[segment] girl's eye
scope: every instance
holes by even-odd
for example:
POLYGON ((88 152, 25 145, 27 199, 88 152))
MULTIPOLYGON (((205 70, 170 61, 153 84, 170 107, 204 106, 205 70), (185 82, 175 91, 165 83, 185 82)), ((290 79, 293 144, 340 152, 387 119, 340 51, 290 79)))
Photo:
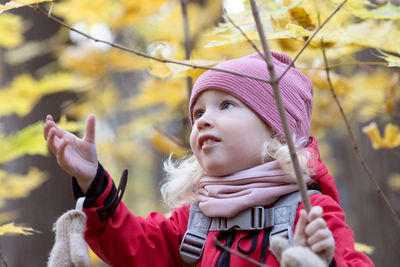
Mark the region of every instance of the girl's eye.
POLYGON ((198 109, 199 110, 195 110, 193 113, 193 118, 194 120, 198 119, 204 114, 204 110, 198 109))
POLYGON ((222 109, 227 109, 235 107, 235 106, 232 102, 228 101, 223 101, 220 106, 221 109, 224 110, 222 109))

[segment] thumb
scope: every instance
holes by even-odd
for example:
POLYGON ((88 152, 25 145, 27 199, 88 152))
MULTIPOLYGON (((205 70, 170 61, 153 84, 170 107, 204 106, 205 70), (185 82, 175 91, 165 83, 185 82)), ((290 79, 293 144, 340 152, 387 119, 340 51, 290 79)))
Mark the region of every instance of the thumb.
POLYGON ((307 246, 307 240, 305 232, 305 229, 307 225, 307 213, 304 209, 299 211, 299 218, 296 227, 296 229, 294 237, 294 245, 297 246, 307 246))
POLYGON ((95 122, 96 118, 95 114, 90 114, 88 117, 86 124, 86 128, 85 135, 83 139, 84 139, 84 141, 94 144, 95 142, 95 122))

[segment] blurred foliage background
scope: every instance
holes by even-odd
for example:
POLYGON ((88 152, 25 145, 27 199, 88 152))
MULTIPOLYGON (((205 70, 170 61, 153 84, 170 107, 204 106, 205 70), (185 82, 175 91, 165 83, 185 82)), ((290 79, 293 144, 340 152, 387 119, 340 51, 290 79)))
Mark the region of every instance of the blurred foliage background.
MULTIPOLYGON (((44 266, 54 238, 51 226, 59 215, 75 206, 71 191, 71 179, 58 167, 54 156, 50 155, 42 136, 43 120, 47 114, 52 114, 63 127, 81 136, 86 118, 91 112, 97 115, 96 138, 100 161, 117 181, 124 167, 129 169, 129 183, 123 200, 135 214, 145 216, 151 210, 167 212, 161 202, 158 189, 162 176, 162 162, 171 152, 175 158, 189 153, 187 139, 190 128, 187 117, 187 102, 192 82, 205 70, 148 59, 88 38, 54 21, 53 16, 81 32, 101 40, 164 59, 173 59, 200 66, 210 67, 221 61, 246 55, 255 51, 237 27, 241 29, 251 41, 261 48, 248 1, 176 0, 133 1, 127 0, 67 0, 55 1, 16 0, 0 2, 0 250, 3 266, 44 266), (35 5, 39 4, 48 14, 43 14, 35 5)), ((353 229, 358 248, 368 253, 377 266, 392 266, 400 260, 400 232, 356 157, 342 117, 332 95, 327 79, 322 52, 321 38, 325 44, 332 83, 349 121, 362 154, 388 199, 399 215, 400 185, 399 147, 400 143, 399 121, 400 9, 397 1, 352 0, 347 2, 321 30, 296 61, 296 67, 310 77, 314 84, 314 108, 312 120, 312 133, 319 141, 322 157, 336 180, 349 225, 353 229)), ((334 0, 257 0, 271 50, 286 53, 294 58, 311 35, 342 1, 334 0)), ((92 266, 104 266, 93 255, 92 266)))

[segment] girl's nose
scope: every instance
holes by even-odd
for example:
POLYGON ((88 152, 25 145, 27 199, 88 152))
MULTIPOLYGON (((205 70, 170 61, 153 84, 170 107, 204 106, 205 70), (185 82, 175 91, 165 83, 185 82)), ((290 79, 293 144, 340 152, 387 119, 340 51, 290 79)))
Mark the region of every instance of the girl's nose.
POLYGON ((212 128, 214 125, 213 121, 205 114, 203 114, 203 116, 197 120, 197 129, 199 130, 203 130, 207 128, 212 128))

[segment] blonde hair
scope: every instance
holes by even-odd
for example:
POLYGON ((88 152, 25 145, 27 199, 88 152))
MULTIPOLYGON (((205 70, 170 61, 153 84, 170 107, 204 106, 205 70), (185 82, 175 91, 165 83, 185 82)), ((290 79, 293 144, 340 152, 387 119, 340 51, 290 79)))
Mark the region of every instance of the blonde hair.
MULTIPOLYGON (((177 160, 173 160, 171 155, 164 163, 164 170, 166 175, 161 186, 161 192, 165 205, 170 209, 177 208, 190 203, 196 200, 196 185, 198 181, 203 175, 204 171, 196 159, 194 155, 191 155, 177 160)), ((271 137, 270 139, 265 141, 262 153, 262 156, 265 162, 272 160, 277 160, 284 171, 290 175, 289 182, 297 182, 289 150, 287 144, 282 144, 277 137, 271 137)), ((295 141, 296 149, 301 169, 302 169, 304 181, 308 184, 312 183, 311 175, 315 174, 312 166, 315 166, 314 162, 315 160, 314 155, 306 146, 307 138, 303 138, 295 141)))

